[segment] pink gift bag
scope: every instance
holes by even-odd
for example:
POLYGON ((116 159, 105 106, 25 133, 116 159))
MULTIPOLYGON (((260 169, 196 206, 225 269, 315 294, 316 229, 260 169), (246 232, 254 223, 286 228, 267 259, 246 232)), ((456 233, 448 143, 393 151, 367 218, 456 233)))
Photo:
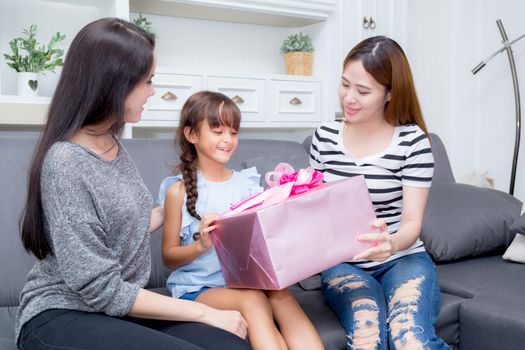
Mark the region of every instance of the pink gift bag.
POLYGON ((363 233, 380 232, 373 224, 376 218, 368 190, 363 176, 357 176, 347 179, 322 184, 322 174, 310 168, 295 172, 286 164, 280 164, 274 173, 267 174, 266 178, 271 187, 267 190, 232 206, 233 210, 222 215, 216 222, 212 237, 228 287, 273 290, 280 290, 304 279, 351 258, 374 244, 369 242, 359 242, 356 237, 363 233))

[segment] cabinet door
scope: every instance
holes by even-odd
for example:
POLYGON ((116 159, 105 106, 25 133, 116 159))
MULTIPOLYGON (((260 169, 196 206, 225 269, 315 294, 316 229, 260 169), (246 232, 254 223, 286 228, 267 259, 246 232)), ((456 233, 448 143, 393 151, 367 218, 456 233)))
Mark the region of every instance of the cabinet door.
POLYGON ((372 36, 383 35, 392 38, 397 41, 403 46, 405 41, 406 5, 406 0, 359 0, 357 1, 343 1, 343 14, 342 18, 343 38, 343 51, 346 53, 356 44, 362 40, 372 36))
POLYGON ((147 107, 142 116, 143 121, 153 120, 158 121, 178 121, 182 107, 184 103, 190 95, 202 89, 202 76, 198 75, 176 74, 170 73, 156 72, 153 81, 155 91, 155 95, 151 97, 148 102, 147 107))
POLYGON ((317 81, 313 82, 278 80, 270 80, 269 85, 269 105, 270 107, 269 120, 273 122, 320 122, 322 119, 322 83, 317 81))
POLYGON ((231 98, 238 106, 242 114, 242 121, 265 121, 265 79, 249 78, 221 77, 219 76, 208 76, 207 83, 207 88, 212 91, 217 91, 231 98))

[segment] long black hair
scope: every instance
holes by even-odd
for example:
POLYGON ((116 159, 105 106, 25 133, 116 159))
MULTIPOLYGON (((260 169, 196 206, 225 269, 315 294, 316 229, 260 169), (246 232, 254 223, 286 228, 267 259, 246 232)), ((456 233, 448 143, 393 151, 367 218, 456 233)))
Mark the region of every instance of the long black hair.
POLYGON ((103 18, 90 23, 80 30, 71 43, 64 64, 61 75, 48 110, 46 123, 35 152, 29 174, 27 200, 21 221, 21 237, 24 247, 40 260, 53 253, 44 231, 44 217, 41 194, 41 172, 45 156, 52 145, 56 142, 66 140, 82 127, 104 124, 110 126, 109 133, 119 134, 124 125, 125 99, 136 85, 147 77, 153 64, 154 56, 155 39, 152 34, 126 21, 116 18, 103 18))

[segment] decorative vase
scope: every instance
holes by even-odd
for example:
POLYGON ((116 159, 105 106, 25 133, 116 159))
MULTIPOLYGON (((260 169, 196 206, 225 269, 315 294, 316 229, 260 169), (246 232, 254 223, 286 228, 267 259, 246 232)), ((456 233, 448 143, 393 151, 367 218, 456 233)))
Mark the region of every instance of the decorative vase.
POLYGON ((38 73, 28 72, 19 72, 17 78, 17 94, 20 96, 38 96, 38 73))
POLYGON ((308 76, 312 75, 313 52, 289 52, 284 54, 286 74, 293 75, 303 75, 308 76))

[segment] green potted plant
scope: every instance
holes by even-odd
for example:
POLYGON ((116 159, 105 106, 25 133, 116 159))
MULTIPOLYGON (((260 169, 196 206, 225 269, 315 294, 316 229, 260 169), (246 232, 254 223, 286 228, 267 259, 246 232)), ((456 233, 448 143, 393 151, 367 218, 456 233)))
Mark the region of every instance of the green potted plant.
POLYGON ((139 14, 139 16, 134 19, 133 18, 133 23, 139 27, 149 32, 154 34, 155 32, 153 29, 152 24, 146 17, 141 14, 139 14))
POLYGON ((57 49, 56 46, 60 41, 64 40, 65 36, 57 32, 46 46, 37 42, 36 37, 37 26, 32 24, 28 30, 23 28, 23 36, 15 38, 8 43, 13 54, 3 54, 8 66, 18 72, 17 91, 18 95, 31 96, 38 96, 38 74, 48 71, 55 72, 56 67, 63 65, 62 57, 65 52, 61 49, 57 49))
POLYGON ((281 48, 281 53, 284 54, 286 74, 301 75, 312 75, 313 52, 314 50, 310 36, 301 32, 298 34, 290 34, 283 42, 281 48))

